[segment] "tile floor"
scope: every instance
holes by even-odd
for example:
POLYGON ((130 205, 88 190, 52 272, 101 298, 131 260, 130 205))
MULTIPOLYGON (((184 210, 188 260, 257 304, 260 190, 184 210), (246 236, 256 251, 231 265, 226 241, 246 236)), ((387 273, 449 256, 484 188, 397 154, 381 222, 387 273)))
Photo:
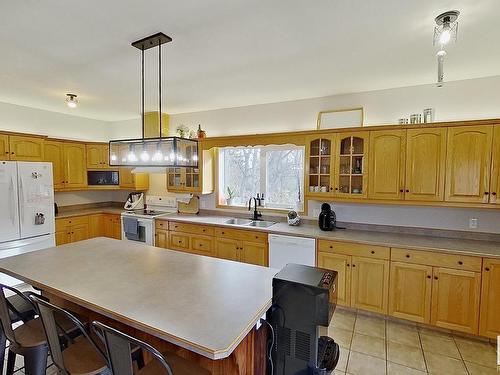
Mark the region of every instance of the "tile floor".
POLYGON ((374 315, 367 315, 349 310, 337 308, 327 333, 341 346, 341 356, 334 374, 365 375, 422 375, 426 374, 439 375, 500 375, 500 368, 497 373, 496 362, 497 358, 496 346, 492 343, 459 336, 448 332, 435 330, 418 326, 414 324, 388 319, 374 315))

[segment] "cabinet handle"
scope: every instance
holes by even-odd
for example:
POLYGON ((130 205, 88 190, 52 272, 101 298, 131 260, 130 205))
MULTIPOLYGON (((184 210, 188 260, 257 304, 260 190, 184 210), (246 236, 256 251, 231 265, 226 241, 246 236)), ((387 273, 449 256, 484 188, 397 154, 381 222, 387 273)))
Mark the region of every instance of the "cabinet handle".
POLYGON ((338 191, 338 187, 335 187, 335 190, 338 191))
POLYGON ((374 252, 372 249, 371 254, 375 254, 375 250, 374 252))
POLYGON ((347 267, 350 267, 350 265, 351 264, 347 263, 347 267))
POLYGON ((352 264, 352 267, 356 267, 356 265, 354 264, 352 264))
POLYGON ((8 150, 7 152, 6 150, 5 154, 9 154, 8 150))
POLYGON ((484 195, 489 195, 489 192, 484 192, 484 195))
POLYGON ((434 276, 434 280, 438 280, 438 277, 436 276, 434 276))
POLYGON ((13 155, 16 153, 12 152, 10 153, 13 155))
POLYGON ((426 276, 428 277, 426 278, 431 279, 431 276, 429 275, 426 276))
POLYGON ((489 267, 485 267, 485 271, 490 271, 490 268, 489 267))
POLYGON ((401 194, 402 193, 405 191, 402 189, 399 190, 401 194))
POLYGON ((224 230, 223 232, 220 233, 225 234, 224 230))
POLYGON ((202 232, 206 232, 206 229, 202 229, 202 232))
POLYGON ((408 254, 406 254, 406 258, 410 258, 410 255, 408 254))
POLYGON ((496 196, 498 194, 495 192, 490 193, 494 196, 496 196))
POLYGON ((408 193, 409 193, 409 189, 406 189, 405 192, 408 193))
POLYGON ((177 242, 180 244, 183 242, 180 240, 177 242))
POLYGON ((255 236, 256 239, 258 239, 258 236, 255 236))
POLYGON ((458 261, 459 266, 460 265, 463 265, 463 261, 458 261))
POLYGON ((331 249, 333 249, 333 246, 331 245, 328 247, 331 249))

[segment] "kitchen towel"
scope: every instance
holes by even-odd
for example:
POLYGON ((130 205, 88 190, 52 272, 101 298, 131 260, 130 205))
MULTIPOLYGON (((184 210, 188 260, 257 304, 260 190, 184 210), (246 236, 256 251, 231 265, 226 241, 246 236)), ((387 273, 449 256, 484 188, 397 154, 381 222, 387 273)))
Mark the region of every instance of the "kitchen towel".
POLYGON ((132 240, 139 240, 138 220, 136 218, 124 217, 123 218, 123 226, 125 235, 127 239, 132 240))

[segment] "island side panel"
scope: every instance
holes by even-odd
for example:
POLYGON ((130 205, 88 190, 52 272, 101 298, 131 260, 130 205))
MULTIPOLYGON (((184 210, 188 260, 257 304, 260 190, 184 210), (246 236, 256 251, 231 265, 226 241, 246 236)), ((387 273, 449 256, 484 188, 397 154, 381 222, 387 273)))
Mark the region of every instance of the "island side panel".
MULTIPOLYGON (((174 353, 179 356, 194 362, 208 370, 214 375, 266 375, 266 357, 267 330, 264 325, 258 330, 252 329, 248 334, 229 356, 225 358, 217 360, 213 360, 201 355, 166 341, 130 326, 125 323, 110 318, 95 312, 51 293, 43 292, 42 294, 50 300, 53 304, 76 313, 83 317, 87 317, 90 323, 95 320, 102 322, 150 344, 160 351, 165 351, 174 353)), ((145 358, 146 362, 152 359, 146 352, 145 358)))

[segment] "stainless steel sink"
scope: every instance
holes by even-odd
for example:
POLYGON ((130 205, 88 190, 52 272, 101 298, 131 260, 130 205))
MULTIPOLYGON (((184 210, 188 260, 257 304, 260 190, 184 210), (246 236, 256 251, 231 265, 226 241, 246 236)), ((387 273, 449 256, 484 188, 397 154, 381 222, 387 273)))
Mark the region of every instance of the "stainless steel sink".
POLYGON ((252 223, 252 220, 239 218, 232 218, 225 221, 225 224, 238 225, 248 225, 252 223))
POLYGON ((248 224, 249 226, 265 228, 269 227, 277 223, 272 221, 267 221, 261 220, 263 221, 252 221, 248 224))

